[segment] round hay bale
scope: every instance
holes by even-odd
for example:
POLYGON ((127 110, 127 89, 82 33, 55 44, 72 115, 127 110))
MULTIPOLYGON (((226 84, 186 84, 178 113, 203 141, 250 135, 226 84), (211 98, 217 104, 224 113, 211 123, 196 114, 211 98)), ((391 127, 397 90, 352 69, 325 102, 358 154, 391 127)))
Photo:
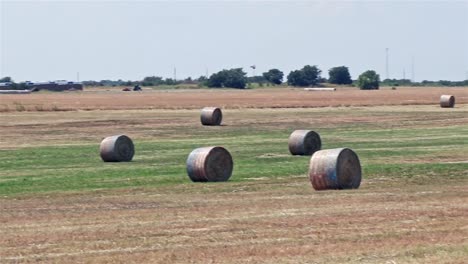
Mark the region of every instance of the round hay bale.
POLYGON ((225 148, 221 147, 203 147, 193 150, 189 155, 186 163, 187 165, 187 171, 188 175, 193 182, 212 182, 227 181, 230 177, 232 173, 233 169, 233 162, 232 158, 230 154, 225 148))
POLYGON ((124 135, 117 135, 115 136, 106 137, 101 143, 100 146, 100 156, 104 162, 114 162, 131 161, 134 155, 134 146, 132 140, 128 137, 124 135))
POLYGON ((319 134, 313 131, 309 130, 296 130, 290 135, 288 143, 289 150, 292 155, 311 155, 315 152, 321 149, 321 140, 319 134))
POLYGON ((355 189, 360 186, 361 178, 361 168, 359 159, 356 153, 350 149, 346 148, 339 148, 335 149, 331 149, 321 150, 314 153, 311 158, 309 168, 309 177, 313 187, 315 190, 338 189, 355 189))
POLYGON ((220 125, 222 121, 222 112, 220 108, 214 107, 204 107, 201 112, 201 123, 204 125, 209 125, 213 126, 220 125))
POLYGON ((440 98, 440 106, 443 108, 453 108, 455 104, 455 97, 452 95, 442 95, 440 98))

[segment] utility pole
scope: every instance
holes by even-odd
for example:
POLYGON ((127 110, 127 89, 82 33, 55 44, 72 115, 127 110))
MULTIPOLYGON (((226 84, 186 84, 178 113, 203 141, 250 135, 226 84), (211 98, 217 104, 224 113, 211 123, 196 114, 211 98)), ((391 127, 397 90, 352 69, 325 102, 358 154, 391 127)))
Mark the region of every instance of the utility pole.
POLYGON ((173 76, 175 82, 177 79, 177 71, 175 66, 174 69, 173 76))
POLYGON ((389 48, 386 48, 386 79, 389 79, 389 48))
POLYGON ((403 70, 403 80, 407 79, 406 78, 406 73, 404 68, 403 70))
POLYGON ((412 56, 411 63, 412 70, 412 74, 411 81, 414 82, 415 82, 415 73, 414 60, 414 56, 412 56))
POLYGON ((77 81, 78 83, 80 78, 79 77, 79 72, 77 72, 77 81))

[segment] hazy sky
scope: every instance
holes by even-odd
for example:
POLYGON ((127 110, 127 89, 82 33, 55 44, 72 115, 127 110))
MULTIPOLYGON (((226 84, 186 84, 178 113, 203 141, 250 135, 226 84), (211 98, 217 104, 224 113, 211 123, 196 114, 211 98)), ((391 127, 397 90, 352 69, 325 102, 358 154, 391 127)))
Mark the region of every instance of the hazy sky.
POLYGON ((174 66, 177 70, 177 78, 197 77, 226 68, 241 67, 251 75, 253 70, 248 67, 255 63, 257 75, 271 68, 278 68, 286 74, 307 64, 316 65, 323 71, 322 76, 327 77, 329 67, 348 65, 353 79, 367 69, 377 70, 383 80, 386 76, 385 63, 385 49, 389 47, 389 72, 391 78, 403 78, 404 69, 408 79, 412 77, 412 57, 414 61, 415 80, 462 80, 468 78, 468 1, 243 1, 10 1, 0 0, 0 76, 10 76, 16 81, 43 81, 63 79, 76 81, 78 71, 81 80, 119 79, 138 80, 150 75, 172 77, 174 66))

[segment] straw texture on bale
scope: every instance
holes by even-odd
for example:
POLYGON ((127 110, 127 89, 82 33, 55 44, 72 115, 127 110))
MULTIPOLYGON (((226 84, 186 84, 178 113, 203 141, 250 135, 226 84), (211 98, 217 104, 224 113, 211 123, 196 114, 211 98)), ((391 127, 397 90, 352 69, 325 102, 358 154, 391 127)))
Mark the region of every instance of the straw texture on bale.
POLYGON ((359 188, 361 180, 361 168, 359 159, 356 153, 350 149, 346 148, 340 148, 336 149, 331 149, 321 150, 314 153, 311 158, 309 168, 309 177, 313 187, 315 190, 338 189, 354 189, 359 188))
POLYGON ((108 162, 118 162, 131 161, 134 155, 134 145, 131 139, 124 135, 117 135, 115 136, 106 137, 101 143, 100 148, 100 155, 103 161, 108 162))
POLYGON ((452 95, 442 95, 440 98, 440 106, 444 108, 453 108, 455 104, 455 97, 452 95))
POLYGON ((209 125, 216 126, 221 124, 222 120, 222 112, 220 108, 214 107, 204 107, 201 112, 201 123, 204 125, 209 125))
POLYGON ((290 135, 288 143, 289 150, 292 155, 311 155, 315 152, 321 149, 321 140, 319 134, 313 131, 309 130, 296 130, 290 135))
POLYGON ((304 88, 305 91, 336 91, 336 88, 304 88))
POLYGON ((212 182, 227 181, 231 176, 233 169, 233 162, 232 158, 230 154, 225 148, 221 147, 204 147, 193 150, 189 155, 186 163, 187 165, 187 171, 188 175, 193 182, 212 182))

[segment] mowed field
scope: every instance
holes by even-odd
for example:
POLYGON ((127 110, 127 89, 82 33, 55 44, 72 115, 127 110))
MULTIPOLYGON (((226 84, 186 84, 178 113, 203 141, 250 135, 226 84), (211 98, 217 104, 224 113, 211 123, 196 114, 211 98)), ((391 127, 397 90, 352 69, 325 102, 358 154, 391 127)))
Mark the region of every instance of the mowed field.
POLYGON ((345 89, 334 92, 309 92, 287 88, 240 91, 217 90, 120 92, 116 90, 62 93, 42 93, 26 95, 0 95, 0 263, 44 262, 49 263, 405 263, 467 263, 468 253, 468 88, 404 88, 396 90, 364 91, 345 89), (290 156, 287 143, 289 134, 296 129, 310 129, 320 133, 323 148, 350 147, 360 156, 364 179, 359 190, 313 191, 307 175, 309 157, 290 156), (225 146, 234 158, 234 171, 230 181, 222 183, 191 183, 186 173, 185 160, 193 148, 213 145, 225 146), (127 163, 103 163, 99 156, 99 143, 105 136, 125 133, 134 140, 136 151, 134 161, 127 163), (223 126, 205 127, 199 123, 199 109, 203 106, 220 106, 225 108, 223 126), (440 94, 454 94, 457 102, 454 109, 440 109, 438 102, 440 94))

